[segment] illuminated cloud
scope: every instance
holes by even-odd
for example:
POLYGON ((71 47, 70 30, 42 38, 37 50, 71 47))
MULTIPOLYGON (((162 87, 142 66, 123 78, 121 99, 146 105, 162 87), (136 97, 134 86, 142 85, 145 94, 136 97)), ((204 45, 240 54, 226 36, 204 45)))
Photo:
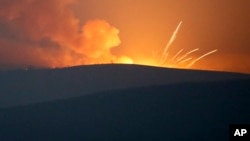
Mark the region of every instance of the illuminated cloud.
POLYGON ((0 37, 0 65, 10 65, 19 67, 24 66, 51 67, 61 67, 77 65, 82 65, 88 63, 100 63, 109 62, 117 57, 111 54, 110 49, 120 44, 120 40, 118 35, 119 30, 112 26, 104 20, 95 20, 89 21, 81 28, 79 25, 79 20, 74 15, 72 11, 69 7, 74 1, 72 0, 20 0, 16 1, 2 0, 0 2, 0 24, 2 25, 0 37))

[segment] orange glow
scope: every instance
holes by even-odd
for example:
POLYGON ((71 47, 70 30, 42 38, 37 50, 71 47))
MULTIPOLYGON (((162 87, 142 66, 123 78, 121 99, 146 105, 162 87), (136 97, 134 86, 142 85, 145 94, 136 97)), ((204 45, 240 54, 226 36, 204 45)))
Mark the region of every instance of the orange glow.
POLYGON ((134 62, 130 57, 126 56, 122 56, 118 58, 116 62, 117 63, 129 64, 133 64, 134 62))
POLYGON ((170 52, 166 53, 167 57, 164 57, 164 54, 163 57, 165 60, 163 63, 160 58, 161 58, 160 55, 151 55, 145 56, 142 58, 140 58, 133 62, 136 64, 140 64, 144 65, 161 67, 174 68, 190 69, 194 69, 193 65, 200 60, 211 54, 215 53, 218 50, 214 50, 209 52, 202 55, 197 56, 195 56, 191 54, 195 52, 199 50, 198 49, 194 49, 186 53, 182 51, 184 50, 182 49, 180 50, 174 54, 170 52))
MULTIPOLYGON (((44 67, 57 68, 81 65, 111 63, 138 64, 162 67, 223 70, 242 72, 250 72, 249 53, 247 52, 248 42, 248 36, 235 36, 243 31, 247 27, 246 22, 242 22, 245 26, 238 26, 239 33, 232 31, 232 35, 228 35, 236 24, 232 23, 232 28, 222 28, 206 23, 208 21, 212 21, 207 16, 198 16, 202 19, 188 18, 184 16, 187 12, 180 15, 180 11, 171 12, 171 5, 155 4, 159 2, 145 1, 142 7, 141 3, 133 1, 129 7, 124 6, 123 1, 116 2, 119 6, 117 7, 112 4, 105 5, 91 1, 87 2, 99 6, 85 10, 97 11, 104 9, 100 14, 101 17, 105 17, 113 22, 116 26, 111 25, 107 21, 98 19, 86 21, 86 13, 90 17, 96 17, 100 15, 88 12, 84 12, 83 4, 77 4, 81 8, 77 13, 72 6, 76 0, 22 0, 17 4, 14 2, 5 2, 0 5, 1 30, 3 31, 0 38, 0 65, 15 68, 31 66, 34 67, 44 67), (118 12, 107 12, 113 15, 108 15, 104 16, 102 14, 108 11, 107 8, 118 12), (165 35, 169 41, 164 49, 165 35), (238 51, 237 47, 242 48, 237 52, 239 53, 235 58, 234 53, 238 51), (184 27, 182 32, 182 21, 178 22, 182 18, 184 19, 183 23, 184 27), (179 16, 173 19, 172 12, 179 16), (234 37, 238 41, 231 45, 231 41, 234 41, 234 37), (137 13, 139 5, 142 11, 137 13), (163 12, 162 10, 169 10, 169 12, 163 12), (230 54, 234 54, 229 57, 225 55, 230 54), (181 37, 178 37, 179 32, 181 33, 181 37), (148 17, 154 17, 154 20, 148 17), (177 26, 175 30, 173 26, 177 26), (120 31, 122 34, 120 39, 120 31), (169 8, 164 7, 169 5, 169 8), (158 10, 160 13, 156 14, 158 10), (166 16, 159 16, 162 14, 166 16)), ((221 23, 215 18, 215 24, 221 23)), ((86 2, 84 1, 77 1, 80 3, 86 2)), ((189 3, 185 3, 184 7, 189 3)))
POLYGON ((170 51, 169 50, 172 44, 175 40, 180 29, 182 22, 183 21, 181 21, 173 33, 169 41, 163 51, 159 53, 158 51, 153 51, 153 53, 151 56, 147 56, 143 58, 138 59, 135 63, 137 64, 141 64, 145 65, 162 67, 175 68, 185 68, 187 69, 192 67, 195 63, 213 53, 217 52, 217 49, 204 54, 198 57, 193 57, 195 56, 191 55, 199 50, 199 48, 194 49, 187 52, 184 51, 184 49, 181 49, 175 53, 174 53, 170 51))

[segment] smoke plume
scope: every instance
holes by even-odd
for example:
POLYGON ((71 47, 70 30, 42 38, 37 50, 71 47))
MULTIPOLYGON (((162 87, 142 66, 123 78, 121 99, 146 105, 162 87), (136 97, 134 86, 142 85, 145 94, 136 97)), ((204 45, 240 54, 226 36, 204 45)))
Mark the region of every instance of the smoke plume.
POLYGON ((105 63, 113 61, 117 59, 110 51, 110 49, 120 44, 120 40, 118 35, 119 30, 112 26, 104 20, 95 20, 89 21, 82 27, 79 26, 79 19, 76 18, 69 5, 74 4, 74 0, 0 0, 0 65, 4 66, 21 67, 27 66, 42 67, 61 67, 97 63, 105 63))

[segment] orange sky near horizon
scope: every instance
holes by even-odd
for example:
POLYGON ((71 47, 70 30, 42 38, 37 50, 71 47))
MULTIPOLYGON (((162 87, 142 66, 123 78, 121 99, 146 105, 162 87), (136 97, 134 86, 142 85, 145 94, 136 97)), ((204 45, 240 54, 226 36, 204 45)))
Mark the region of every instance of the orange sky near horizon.
POLYGON ((196 69, 227 71, 250 73, 250 8, 249 10, 250 1, 246 0, 237 1, 231 0, 207 0, 203 1, 197 0, 112 0, 44 0, 43 1, 35 0, 31 2, 27 0, 12 1, 6 0, 0 0, 0 68, 7 66, 15 66, 20 67, 29 65, 40 67, 52 66, 57 67, 86 64, 109 62, 113 61, 118 63, 124 60, 131 63, 145 62, 148 60, 158 60, 153 56, 153 52, 157 52, 158 56, 162 54, 165 47, 180 21, 183 21, 177 36, 173 43, 169 49, 169 56, 173 56, 182 49, 184 54, 193 49, 199 48, 200 50, 189 56, 195 58, 215 49, 218 49, 218 51, 195 63, 191 68, 196 69), (51 61, 53 65, 49 64, 51 61))
POLYGON ((112 51, 118 54, 125 53, 132 57, 133 59, 151 57, 153 49, 159 52, 163 51, 164 48, 176 27, 180 21, 184 21, 176 39, 170 49, 170 53, 174 54, 181 49, 188 51, 197 48, 201 51, 196 52, 194 57, 198 56, 215 49, 219 49, 216 53, 212 54, 206 58, 197 62, 193 67, 194 68, 240 72, 250 73, 250 8, 249 10, 250 1, 246 0, 239 1, 229 0, 207 0, 203 1, 197 0, 174 0, 103 0, 92 1, 84 0, 79 2, 74 7, 77 16, 84 21, 85 20, 98 17, 99 18, 105 19, 120 30, 121 46, 112 49, 112 51))

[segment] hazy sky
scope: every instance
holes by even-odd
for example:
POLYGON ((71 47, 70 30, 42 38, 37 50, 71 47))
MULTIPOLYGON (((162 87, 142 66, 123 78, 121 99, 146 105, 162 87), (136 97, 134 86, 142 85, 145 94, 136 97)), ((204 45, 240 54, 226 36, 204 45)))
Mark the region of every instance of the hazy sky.
MULTIPOLYGON (((171 48, 173 52, 183 48, 189 50, 189 49, 200 48, 200 54, 214 49, 218 49, 218 52, 199 62, 196 64, 208 64, 208 67, 223 69, 230 69, 250 72, 250 0, 241 0, 237 1, 233 0, 81 0, 75 9, 77 16, 84 21, 88 19, 97 18, 105 19, 120 30, 120 36, 122 43, 120 48, 135 56, 139 55, 143 50, 147 50, 150 54, 153 49, 163 50, 173 31, 181 20, 184 22, 175 41, 171 48)), ((118 50, 118 48, 113 48, 118 50)))
MULTIPOLYGON (((51 15, 58 18, 54 21, 50 20, 51 26, 55 21, 57 25, 71 25, 75 26, 74 22, 77 20, 81 25, 85 25, 87 21, 95 19, 102 19, 109 23, 112 28, 119 30, 119 37, 121 42, 118 47, 110 48, 115 56, 126 55, 134 59, 143 59, 152 55, 153 51, 162 52, 165 46, 179 22, 184 21, 177 37, 170 49, 170 53, 174 54, 184 47, 185 52, 200 47, 200 51, 193 55, 196 57, 214 49, 218 49, 218 52, 209 56, 205 59, 201 60, 194 65, 194 68, 225 70, 242 72, 246 72, 250 73, 250 7, 250 0, 241 0, 237 1, 233 0, 79 0, 74 3, 71 3, 72 0, 43 0, 32 0, 35 1, 43 1, 44 5, 40 4, 35 5, 26 11, 26 13, 34 13, 32 10, 39 9, 39 5, 42 7, 37 16, 51 15), (72 22, 66 22, 65 18, 69 18, 72 22), (64 11, 56 10, 61 8, 64 7, 64 11), (54 15, 52 11, 56 11, 54 15)), ((11 14, 6 14, 26 6, 31 1, 25 0, 0 0, 0 8, 5 9, 0 11, 0 60, 0 64, 6 65, 5 60, 9 60, 7 56, 15 56, 20 53, 13 54, 5 50, 10 46, 17 46, 12 42, 18 40, 19 49, 29 42, 30 47, 31 42, 25 38, 31 38, 23 35, 23 27, 15 26, 20 24, 25 26, 23 20, 10 20, 11 14)), ((49 45, 55 46, 54 42, 58 45, 66 42, 59 42, 59 38, 54 38, 54 34, 51 33, 48 37, 46 33, 35 41, 36 43, 39 39, 39 48, 49 45)), ((65 38, 75 34, 66 35, 69 30, 64 30, 65 38)), ((39 62, 39 64, 46 64, 46 59, 39 62)), ((70 28, 70 30, 77 30, 77 28, 70 28)), ((14 58, 11 64, 15 64, 15 60, 14 58)), ((57 52, 54 47, 52 52, 57 52)), ((49 31, 54 28, 46 28, 49 31)), ((30 58, 33 56, 29 54, 30 58)), ((54 54, 49 56, 55 56, 54 54)))

